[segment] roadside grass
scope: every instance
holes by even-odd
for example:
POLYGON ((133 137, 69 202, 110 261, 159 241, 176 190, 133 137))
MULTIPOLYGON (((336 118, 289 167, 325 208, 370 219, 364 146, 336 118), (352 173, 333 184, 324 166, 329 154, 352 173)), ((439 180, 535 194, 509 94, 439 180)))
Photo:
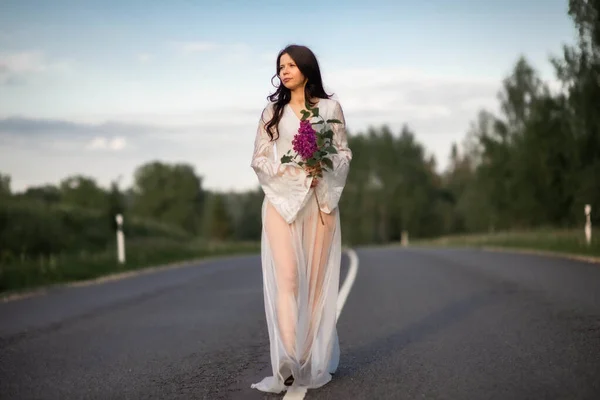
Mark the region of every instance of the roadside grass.
POLYGON ((583 229, 573 230, 540 229, 528 231, 512 231, 483 234, 475 234, 446 236, 433 239, 411 241, 411 245, 423 246, 495 248, 536 251, 559 254, 592 257, 600 257, 600 229, 593 230, 591 244, 587 245, 583 229))
POLYGON ((103 251, 55 254, 33 257, 24 254, 0 260, 0 297, 45 286, 93 279, 112 274, 132 271, 179 262, 194 261, 216 256, 246 254, 257 254, 260 250, 260 243, 250 242, 208 242, 197 240, 181 240, 162 238, 148 238, 127 241, 126 250, 126 262, 122 265, 117 262, 116 251, 115 247, 108 248, 103 251))

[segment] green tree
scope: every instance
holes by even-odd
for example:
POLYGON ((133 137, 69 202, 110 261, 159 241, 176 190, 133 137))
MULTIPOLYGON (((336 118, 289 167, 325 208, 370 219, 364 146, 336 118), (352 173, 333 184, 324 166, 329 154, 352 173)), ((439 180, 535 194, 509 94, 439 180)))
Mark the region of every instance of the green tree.
POLYGON ((46 184, 48 185, 30 187, 26 189, 25 193, 20 193, 15 196, 16 198, 23 199, 32 200, 41 202, 45 204, 56 204, 60 202, 62 197, 60 188, 58 186, 50 184, 46 184))
POLYGON ((468 156, 459 154, 458 144, 454 143, 451 148, 449 166, 442 175, 440 185, 441 187, 438 207, 441 218, 443 222, 442 229, 443 233, 461 233, 467 231, 467 214, 470 210, 459 207, 464 201, 468 188, 475 184, 475 178, 474 170, 471 159, 468 156))
POLYGON ((102 210, 106 209, 107 205, 106 198, 106 191, 98 186, 97 182, 93 178, 80 175, 76 175, 64 179, 60 184, 60 194, 61 202, 65 204, 86 208, 102 210))
POLYGON ((247 240, 258 241, 261 237, 262 219, 261 217, 262 205, 264 198, 264 194, 261 188, 257 188, 256 190, 243 193, 237 196, 239 201, 234 206, 238 213, 235 219, 235 238, 239 240, 247 240))
POLYGON ((233 223, 231 215, 226 204, 225 195, 221 194, 214 194, 211 196, 210 231, 210 239, 223 241, 230 239, 233 232, 233 223))
POLYGON ((158 220, 164 223, 180 227, 190 233, 197 234, 201 233, 201 223, 204 194, 201 186, 202 180, 195 172, 192 166, 185 164, 177 164, 171 165, 156 161, 142 165, 135 171, 132 204, 133 213, 140 216, 158 220))
POLYGON ((415 134, 405 125, 398 134, 394 134, 386 125, 379 128, 372 127, 365 132, 350 136, 349 145, 353 152, 352 166, 340 205, 344 240, 350 244, 381 243, 400 240, 403 231, 407 231, 413 236, 431 235, 440 231, 440 215, 435 205, 439 191, 439 184, 435 171, 435 161, 432 157, 428 158, 422 145, 416 141, 415 134))
POLYGON ((125 205, 125 196, 120 190, 118 181, 112 181, 110 189, 107 194, 107 217, 109 225, 114 232, 117 228, 116 215, 119 214, 124 215, 126 210, 125 205))
POLYGON ((0 197, 6 197, 11 195, 12 194, 11 189, 11 179, 10 175, 7 175, 0 173, 0 197))
MULTIPOLYGON (((569 125, 577 143, 577 175, 572 177, 577 180, 577 187, 574 196, 572 212, 580 222, 583 218, 583 204, 591 204, 593 210, 600 210, 600 149, 600 112, 598 112, 600 101, 600 0, 569 0, 568 14, 573 20, 578 33, 578 43, 574 45, 564 45, 562 58, 554 57, 552 60, 566 96, 566 101, 569 118, 569 125)), ((600 213, 592 211, 592 218, 595 223, 600 222, 600 213)))

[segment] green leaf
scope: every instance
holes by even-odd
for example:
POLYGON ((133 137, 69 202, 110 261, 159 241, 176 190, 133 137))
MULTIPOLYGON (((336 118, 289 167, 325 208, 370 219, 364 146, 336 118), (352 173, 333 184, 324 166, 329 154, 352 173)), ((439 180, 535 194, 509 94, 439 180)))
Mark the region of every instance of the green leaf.
POLYGON ((342 121, 341 121, 337 119, 331 119, 327 120, 328 121, 326 122, 331 124, 333 123, 342 124, 342 121))
POLYGON ((291 162, 292 158, 292 157, 288 155, 285 155, 281 157, 281 163, 287 163, 291 162))
POLYGON ((331 170, 333 170, 333 164, 332 160, 328 158, 325 158, 321 161, 331 170))
POLYGON ((305 110, 301 110, 302 116, 301 120, 303 121, 309 118, 311 113, 305 110))
POLYGON ((319 109, 320 108, 316 107, 312 109, 313 115, 315 117, 319 117, 319 109))
POLYGON ((329 139, 333 139, 333 132, 332 130, 328 130, 323 133, 323 137, 329 139))
POLYGON ((310 123, 313 125, 317 125, 325 123, 323 121, 319 121, 318 122, 314 122, 310 123))
POLYGON ((324 150, 329 153, 332 154, 336 154, 338 153, 337 149, 333 146, 329 146, 324 149, 324 150))

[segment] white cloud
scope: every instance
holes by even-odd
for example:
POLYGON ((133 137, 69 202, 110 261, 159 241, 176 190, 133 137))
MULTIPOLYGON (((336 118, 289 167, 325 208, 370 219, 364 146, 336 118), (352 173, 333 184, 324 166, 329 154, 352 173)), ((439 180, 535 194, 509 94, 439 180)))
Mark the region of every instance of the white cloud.
POLYGON ((91 150, 96 150, 105 149, 107 146, 107 139, 104 137, 96 137, 88 144, 87 148, 91 150))
POLYGON ((414 69, 396 68, 335 69, 335 73, 324 73, 324 79, 329 93, 333 92, 341 101, 349 128, 353 132, 364 131, 370 126, 388 125, 394 133, 399 133, 403 124, 407 124, 429 153, 435 155, 439 168, 443 169, 446 165, 450 149, 453 142, 461 143, 468 130, 470 122, 474 120, 482 107, 495 112, 498 104, 496 95, 501 85, 501 77, 479 77, 467 75, 433 74, 414 69))
POLYGON ((112 150, 117 151, 123 150, 126 146, 126 139, 122 137, 117 137, 112 139, 109 143, 108 147, 112 150))
POLYGON ((121 137, 115 137, 111 139, 104 137, 95 137, 87 144, 86 149, 91 150, 101 150, 120 151, 125 149, 127 143, 125 138, 121 137))
POLYGON ((427 74, 416 70, 398 69, 357 69, 353 70, 342 70, 323 79, 340 97, 344 97, 346 109, 359 112, 366 111, 371 112, 396 113, 406 111, 405 116, 410 115, 419 118, 429 118, 437 115, 448 116, 451 111, 457 108, 468 106, 474 99, 483 100, 494 99, 497 91, 500 87, 500 77, 488 78, 480 78, 464 76, 440 75, 427 74))
POLYGON ((25 79, 32 74, 37 74, 47 72, 65 72, 71 69, 70 63, 66 61, 50 61, 43 52, 37 51, 25 51, 13 53, 0 53, 0 85, 14 83, 18 83, 25 79))
POLYGON ((35 52, 25 52, 4 54, 0 55, 0 65, 3 65, 11 71, 15 73, 40 72, 44 70, 48 67, 44 59, 44 55, 40 52, 35 52))

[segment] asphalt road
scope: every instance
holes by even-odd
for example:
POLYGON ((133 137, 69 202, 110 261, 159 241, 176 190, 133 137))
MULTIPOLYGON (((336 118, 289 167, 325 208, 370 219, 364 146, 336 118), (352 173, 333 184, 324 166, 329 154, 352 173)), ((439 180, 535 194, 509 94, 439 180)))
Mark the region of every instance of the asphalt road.
MULTIPOLYGON (((338 322, 342 356, 339 371, 329 384, 318 390, 309 390, 305 399, 600 399, 600 266, 556 258, 465 250, 379 249, 358 249, 359 270, 338 322)), ((268 339, 264 315, 259 256, 223 259, 97 285, 55 289, 44 295, 0 304, 0 399, 280 399, 282 395, 265 395, 249 387, 269 372, 268 339)), ((348 257, 344 257, 341 283, 348 272, 348 257)))

